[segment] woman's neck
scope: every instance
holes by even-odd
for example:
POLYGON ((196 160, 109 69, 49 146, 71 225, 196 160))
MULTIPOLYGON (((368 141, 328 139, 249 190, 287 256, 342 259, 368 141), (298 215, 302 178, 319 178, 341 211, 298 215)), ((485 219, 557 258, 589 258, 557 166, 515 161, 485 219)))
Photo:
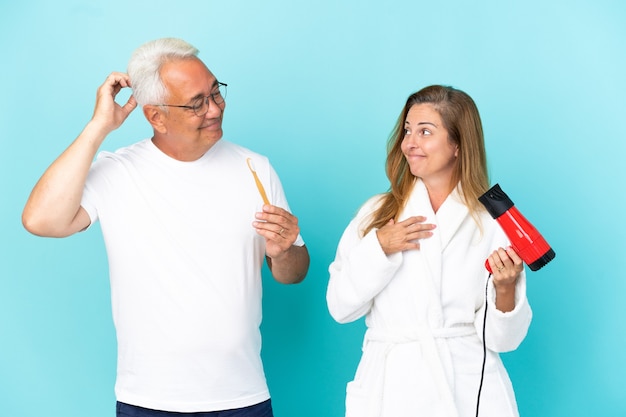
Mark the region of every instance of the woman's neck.
POLYGON ((434 212, 437 213, 439 209, 445 201, 450 194, 452 190, 449 184, 429 184, 425 182, 425 185, 428 192, 430 202, 434 212))

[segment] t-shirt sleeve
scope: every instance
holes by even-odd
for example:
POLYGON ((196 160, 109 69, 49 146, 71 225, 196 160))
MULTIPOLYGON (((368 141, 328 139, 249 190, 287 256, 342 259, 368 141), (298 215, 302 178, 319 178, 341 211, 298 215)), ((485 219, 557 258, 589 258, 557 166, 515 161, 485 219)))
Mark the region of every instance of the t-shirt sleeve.
POLYGON ((103 151, 100 152, 90 168, 83 191, 81 205, 88 215, 91 221, 89 228, 99 219, 99 207, 101 207, 101 196, 105 195, 107 186, 112 183, 107 177, 107 171, 110 175, 112 165, 115 159, 113 154, 109 152, 103 151))
MULTIPOLYGON (((271 164, 270 165, 268 161, 269 166, 270 186, 270 202, 274 205, 282 208, 292 213, 289 206, 282 184, 278 175, 271 164)), ((295 246, 303 246, 305 243, 300 233, 294 243, 295 246)))

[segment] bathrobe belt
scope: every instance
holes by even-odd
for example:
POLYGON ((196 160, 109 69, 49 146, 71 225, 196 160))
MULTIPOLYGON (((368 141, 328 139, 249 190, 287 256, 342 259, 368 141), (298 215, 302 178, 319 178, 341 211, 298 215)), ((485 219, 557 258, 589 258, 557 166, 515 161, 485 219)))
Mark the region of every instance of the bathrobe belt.
MULTIPOLYGON (((475 326, 471 323, 467 323, 448 328, 441 328, 431 329, 425 326, 408 330, 397 331, 368 328, 365 335, 363 349, 371 342, 383 343, 388 345, 385 351, 385 362, 389 353, 399 344, 420 342, 425 361, 430 366, 440 398, 445 402, 449 417, 458 417, 457 411, 451 385, 453 381, 448 381, 446 374, 446 368, 452 371, 452 364, 449 351, 440 352, 435 339, 442 339, 468 336, 476 334, 475 326)), ((379 385, 380 392, 377 396, 378 404, 374 408, 380 410, 382 403, 382 398, 384 390, 384 374, 379 385)), ((382 369, 387 369, 385 363, 382 369)))

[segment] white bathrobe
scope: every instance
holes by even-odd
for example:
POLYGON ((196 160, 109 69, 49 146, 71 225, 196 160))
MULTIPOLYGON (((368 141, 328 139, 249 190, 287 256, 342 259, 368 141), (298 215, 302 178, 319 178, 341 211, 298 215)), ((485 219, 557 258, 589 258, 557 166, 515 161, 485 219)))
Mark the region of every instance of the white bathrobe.
POLYGON ((461 200, 457 189, 446 200, 435 215, 431 206, 427 191, 422 181, 418 179, 409 201, 398 221, 417 215, 427 216, 426 223, 435 223, 434 236, 420 241, 420 249, 385 256, 373 229, 364 238, 360 232, 381 200, 381 196, 373 197, 364 205, 343 234, 330 270, 327 300, 330 313, 340 323, 352 322, 365 315, 368 329, 364 338, 362 357, 354 380, 347 385, 346 417, 396 417, 437 416, 456 417, 475 416, 483 356, 482 331, 486 292, 488 308, 486 333, 487 359, 480 404, 480 417, 499 417, 518 416, 517 405, 510 380, 498 353, 516 349, 526 335, 532 315, 526 296, 524 271, 517 282, 515 310, 506 313, 495 310, 495 292, 485 267, 486 258, 495 249, 510 245, 498 223, 485 212, 480 215, 482 230, 476 223, 461 200))

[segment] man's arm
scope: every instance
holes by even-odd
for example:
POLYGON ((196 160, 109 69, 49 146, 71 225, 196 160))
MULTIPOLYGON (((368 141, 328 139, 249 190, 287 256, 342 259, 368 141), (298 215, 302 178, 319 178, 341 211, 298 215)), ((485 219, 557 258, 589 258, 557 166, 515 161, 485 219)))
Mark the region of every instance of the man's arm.
POLYGON ((272 258, 266 255, 266 260, 274 278, 278 281, 284 284, 293 284, 301 282, 305 277, 308 271, 310 259, 309 258, 308 249, 304 246, 297 246, 293 245, 279 257, 272 258))
POLYGON ((286 210, 272 205, 265 205, 262 212, 257 214, 256 218, 262 221, 256 221, 253 225, 259 234, 266 239, 266 260, 274 278, 281 283, 288 284, 299 283, 304 279, 308 271, 310 261, 307 247, 293 245, 300 232, 297 218, 286 210))
POLYGON ((73 143, 56 159, 44 173, 33 189, 22 214, 22 221, 25 228, 35 235, 51 237, 65 237, 84 229, 91 223, 85 210, 80 205, 84 186, 92 162, 99 147, 109 133, 119 127, 137 105, 132 95, 123 107, 115 103, 115 97, 123 87, 131 87, 128 75, 121 73, 112 73, 99 88, 93 117, 73 143))

